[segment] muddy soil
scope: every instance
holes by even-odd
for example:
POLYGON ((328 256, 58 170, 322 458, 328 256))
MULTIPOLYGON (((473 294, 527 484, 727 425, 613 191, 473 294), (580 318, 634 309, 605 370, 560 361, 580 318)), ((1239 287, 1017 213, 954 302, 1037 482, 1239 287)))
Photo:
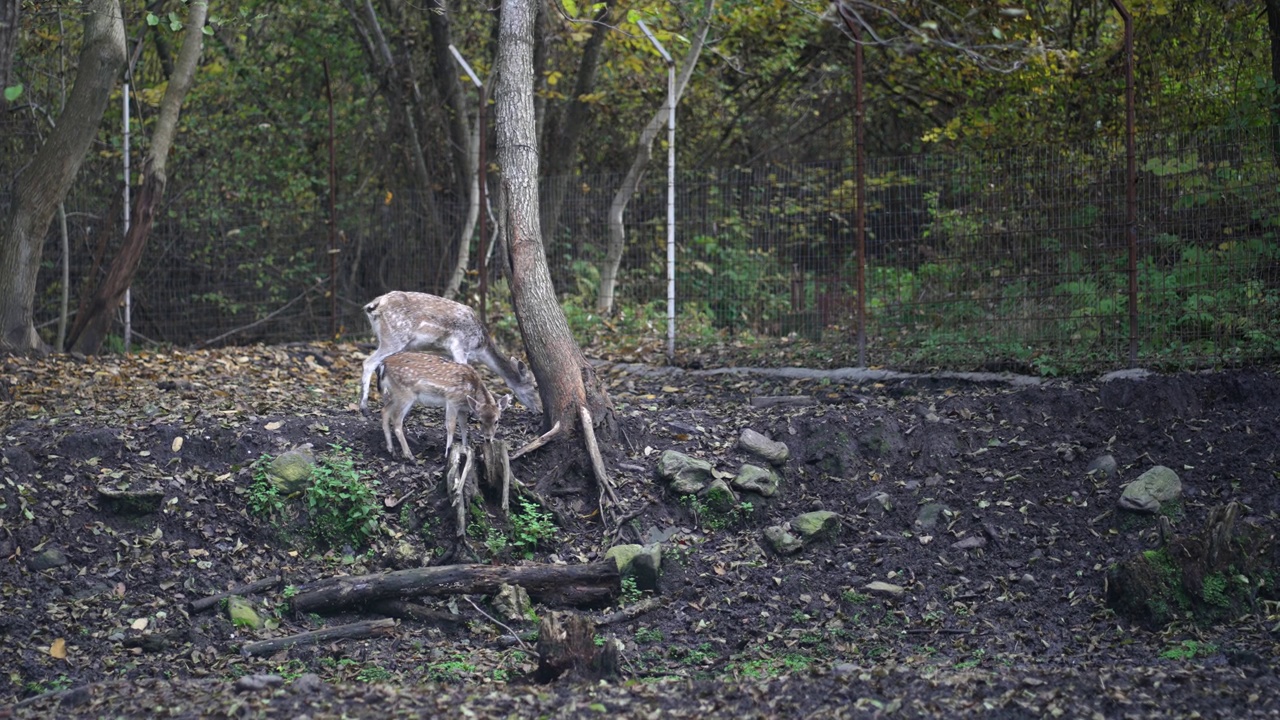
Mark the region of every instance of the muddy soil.
MULTIPOLYGON (((513 461, 514 475, 549 500, 559 531, 530 550, 498 540, 512 528, 495 513, 472 515, 472 546, 483 563, 586 563, 619 542, 662 542, 662 575, 655 593, 629 595, 587 612, 610 620, 598 633, 621 642, 622 675, 604 683, 532 683, 534 619, 499 620, 489 597, 424 599, 430 618, 399 621, 389 636, 327 642, 256 657, 241 653, 246 643, 381 617, 367 609, 294 617, 287 604, 292 589, 314 580, 433 563, 454 529, 442 487, 444 438, 439 411, 417 409, 408 424, 416 465, 387 453, 379 424, 356 413, 361 348, 344 344, 165 352, 86 360, 5 358, 0 376, 0 645, 0 716, 355 717, 481 716, 864 717, 868 715, 1042 717, 1269 717, 1280 711, 1280 608, 1260 600, 1253 612, 1230 623, 1143 629, 1105 607, 1105 574, 1118 560, 1158 545, 1156 519, 1117 509, 1121 487, 1157 464, 1177 471, 1185 492, 1172 515, 1176 532, 1198 530, 1210 508, 1233 500, 1244 504, 1246 520, 1274 530, 1279 513, 1280 381, 1270 369, 1047 382, 1013 377, 861 376, 845 373, 701 372, 601 363, 616 410, 616 431, 604 451, 621 503, 605 510, 630 519, 618 532, 601 524, 597 489, 577 451, 554 444, 513 461), (379 499, 410 497, 378 515, 378 532, 368 546, 321 547, 281 519, 249 510, 256 460, 303 444, 351 458, 379 499), (745 464, 768 464, 738 447, 743 429, 754 429, 789 446, 776 496, 742 492, 726 510, 672 494, 655 474, 666 449, 705 460, 730 478, 745 464), (763 530, 815 509, 836 512, 842 522, 834 534, 788 556, 775 553, 763 530), (280 583, 247 596, 267 626, 257 630, 234 627, 220 605, 198 612, 191 601, 277 575, 280 583), (140 513, 104 500, 99 488, 158 491, 157 509, 140 513), (1109 454, 1115 472, 1089 472, 1092 463, 1109 454), (643 602, 649 610, 626 617, 611 614, 643 602)), ((504 415, 500 436, 519 446, 539 434, 538 420, 519 406, 504 415)))

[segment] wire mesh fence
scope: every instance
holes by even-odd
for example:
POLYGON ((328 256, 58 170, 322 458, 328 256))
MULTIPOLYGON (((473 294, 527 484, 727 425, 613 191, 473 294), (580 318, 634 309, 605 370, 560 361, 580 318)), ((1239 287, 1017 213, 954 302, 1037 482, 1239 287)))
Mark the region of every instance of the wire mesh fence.
MULTIPOLYGON (((868 364, 907 368, 1028 368, 1044 372, 1124 367, 1134 341, 1139 365, 1189 367, 1273 359, 1280 356, 1280 252, 1275 233, 1280 217, 1280 172, 1266 131, 1222 130, 1138 138, 1137 244, 1132 266, 1127 235, 1124 148, 1113 143, 954 154, 937 153, 870 159, 866 168, 867 236, 865 258, 856 253, 852 162, 684 171, 677 180, 677 349, 745 333, 756 338, 796 337, 829 349, 832 362, 848 361, 856 333, 858 302, 865 302, 868 364), (859 267, 866 276, 865 298, 857 297, 859 267), (1138 323, 1131 328, 1128 308, 1136 300, 1138 323)), ((331 274, 327 204, 213 203, 175 194, 160 213, 132 293, 132 327, 142 340, 177 344, 279 342, 369 334, 360 306, 390 288, 439 292, 453 269, 455 239, 439 229, 457 226, 466 208, 401 192, 342 201, 336 275, 331 274)), ((620 177, 573 177, 558 228, 544 241, 553 281, 564 302, 593 309, 608 232, 607 212, 620 177)), ((661 173, 651 173, 628 207, 617 304, 661 314, 665 307, 666 186, 661 173)), ((86 198, 67 208, 71 289, 80 288, 119 229, 109 215, 110 199, 86 198)), ((35 316, 46 334, 57 318, 61 287, 61 242, 55 222, 45 249, 35 316)))

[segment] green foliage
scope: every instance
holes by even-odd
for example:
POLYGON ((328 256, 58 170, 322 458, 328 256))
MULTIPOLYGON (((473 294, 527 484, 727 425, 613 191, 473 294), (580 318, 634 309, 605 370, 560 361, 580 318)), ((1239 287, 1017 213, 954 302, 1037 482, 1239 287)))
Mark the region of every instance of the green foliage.
POLYGON ((362 668, 356 675, 355 679, 360 682, 367 683, 373 683, 386 682, 391 680, 395 677, 393 673, 379 666, 374 665, 362 668))
POLYGON ((1218 647, 1214 644, 1201 642, 1196 640, 1188 639, 1171 646, 1161 653, 1161 658, 1184 661, 1200 658, 1210 657, 1218 652, 1218 647))
POLYGON ((628 575, 621 578, 620 583, 621 587, 620 598, 620 604, 625 605, 633 604, 639 601, 644 594, 638 587, 636 578, 632 575, 628 575))
POLYGON ((550 540, 558 530, 553 517, 549 512, 544 511, 532 501, 522 497, 518 499, 519 508, 511 514, 511 544, 527 558, 531 558, 539 543, 550 540))
POLYGON ((790 277, 773 250, 753 249, 727 238, 700 235, 691 239, 683 266, 690 268, 684 286, 689 296, 697 298, 710 310, 716 327, 731 329, 758 329, 775 320, 790 309, 789 298, 790 277))
POLYGON ((641 627, 636 630, 635 635, 636 642, 641 644, 660 643, 666 639, 661 630, 654 628, 641 627))
MULTIPOLYGON (((332 444, 328 453, 319 458, 309 486, 303 491, 303 500, 309 519, 308 531, 314 542, 323 547, 337 547, 348 544, 355 548, 365 547, 368 540, 379 531, 378 518, 380 514, 373 487, 365 481, 365 472, 355 469, 350 449, 338 444, 332 444)), ((279 513, 280 509, 278 493, 257 489, 261 486, 256 482, 251 497, 251 506, 257 496, 261 508, 268 513, 279 513)))

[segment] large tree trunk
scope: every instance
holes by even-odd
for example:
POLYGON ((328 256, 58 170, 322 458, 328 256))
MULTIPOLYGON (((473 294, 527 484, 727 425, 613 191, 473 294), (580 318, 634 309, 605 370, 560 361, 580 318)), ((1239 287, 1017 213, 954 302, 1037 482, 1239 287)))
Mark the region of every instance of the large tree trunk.
POLYGON ((497 154, 502 174, 503 238, 507 247, 509 274, 517 320, 542 397, 544 430, 558 422, 568 435, 579 427, 579 408, 586 406, 597 420, 611 418, 611 407, 592 369, 575 342, 553 288, 540 232, 538 194, 538 155, 534 132, 534 104, 532 58, 534 13, 533 0, 505 0, 501 10, 499 50, 495 66, 495 109, 497 136, 497 154))
POLYGON ((609 16, 613 2, 608 0, 602 3, 591 27, 591 33, 583 50, 572 95, 569 99, 563 115, 550 131, 550 136, 544 146, 544 155, 547 159, 546 177, 549 185, 546 189, 542 229, 544 240, 553 240, 558 227, 564 201, 570 181, 570 174, 577 159, 578 146, 591 115, 591 104, 582 98, 594 92, 605 37, 611 29, 609 16))
MULTIPOLYGON (((623 216, 629 201, 636 191, 652 155, 652 145, 658 133, 666 125, 669 101, 665 99, 663 104, 643 130, 638 141, 636 156, 621 185, 615 194, 608 213, 608 240, 597 302, 597 311, 605 315, 612 313, 618 273, 625 248, 625 231, 623 223, 623 216)), ((677 75, 675 91, 675 104, 683 94, 705 43, 714 7, 714 0, 706 0, 700 27, 677 75)))
POLYGON ((167 158, 177 131, 181 106, 193 82, 203 46, 203 32, 208 10, 208 1, 192 0, 189 7, 185 36, 162 100, 149 151, 143 163, 143 178, 132 213, 133 223, 117 256, 111 265, 106 277, 90 296, 83 298, 67 341, 72 349, 89 355, 98 353, 109 330, 116 309, 120 304, 135 275, 152 228, 155 212, 163 198, 167 181, 167 158))
POLYGON ((33 159, 15 179, 12 208, 0 222, 0 351, 30 352, 47 350, 33 326, 33 309, 39 266, 46 232, 57 206, 64 199, 93 140, 126 56, 125 35, 119 0, 90 0, 84 7, 84 40, 75 81, 66 105, 52 133, 33 159))
POLYGON ((5 89, 10 86, 10 75, 12 71, 12 64, 16 51, 18 39, 20 0, 0 0, 0 113, 7 110, 7 102, 3 94, 5 89))

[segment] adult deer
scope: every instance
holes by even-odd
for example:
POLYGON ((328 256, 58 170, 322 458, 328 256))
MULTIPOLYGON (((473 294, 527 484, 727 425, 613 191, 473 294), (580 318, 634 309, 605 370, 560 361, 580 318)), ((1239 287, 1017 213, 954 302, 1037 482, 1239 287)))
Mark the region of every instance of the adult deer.
POLYGON ((443 407, 445 411, 446 455, 450 450, 454 436, 455 424, 461 415, 460 435, 463 446, 467 445, 469 415, 479 419, 482 431, 489 441, 493 441, 502 410, 510 406, 512 396, 506 395, 496 399, 485 386, 477 371, 470 367, 432 354, 416 352, 400 352, 385 359, 377 368, 379 388, 385 400, 381 415, 387 450, 393 454, 392 425, 406 459, 413 460, 403 429, 404 420, 415 404, 433 407, 443 407))
POLYGON ((360 410, 366 415, 371 380, 377 369, 387 358, 403 350, 443 350, 457 363, 470 364, 478 362, 488 367, 503 380, 525 406, 536 412, 542 412, 542 407, 533 375, 524 363, 499 351, 486 327, 472 308, 457 302, 425 293, 392 291, 369 302, 364 309, 378 339, 378 349, 363 362, 360 410))

